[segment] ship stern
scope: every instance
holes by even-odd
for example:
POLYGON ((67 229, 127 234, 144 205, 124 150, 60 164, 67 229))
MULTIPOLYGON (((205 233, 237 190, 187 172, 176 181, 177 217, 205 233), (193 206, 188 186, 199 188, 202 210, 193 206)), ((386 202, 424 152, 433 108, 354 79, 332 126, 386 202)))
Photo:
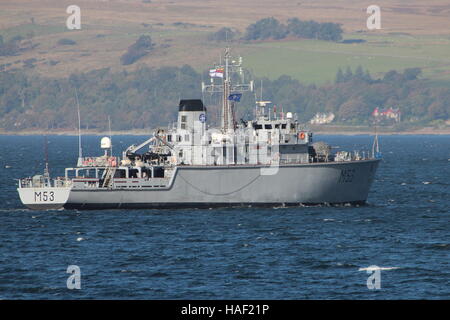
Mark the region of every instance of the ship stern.
POLYGON ((21 201, 27 208, 35 210, 43 210, 58 209, 63 208, 69 197, 71 188, 69 187, 60 187, 56 188, 50 187, 44 188, 19 188, 17 189, 21 201))

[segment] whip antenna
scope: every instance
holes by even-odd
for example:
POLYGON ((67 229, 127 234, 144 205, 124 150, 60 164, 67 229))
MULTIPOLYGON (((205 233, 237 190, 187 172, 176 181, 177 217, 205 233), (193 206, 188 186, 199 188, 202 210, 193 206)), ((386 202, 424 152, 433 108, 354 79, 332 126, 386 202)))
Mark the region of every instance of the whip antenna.
POLYGON ((79 101, 76 87, 75 90, 75 94, 77 106, 78 120, 78 137, 79 151, 78 162, 77 166, 81 166, 82 162, 82 154, 81 135, 81 125, 80 108, 79 101))

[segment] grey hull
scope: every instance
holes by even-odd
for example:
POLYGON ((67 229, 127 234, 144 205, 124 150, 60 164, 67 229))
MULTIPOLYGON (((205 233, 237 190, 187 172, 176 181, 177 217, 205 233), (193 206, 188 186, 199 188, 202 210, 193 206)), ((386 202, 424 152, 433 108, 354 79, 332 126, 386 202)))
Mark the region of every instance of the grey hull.
POLYGON ((70 209, 145 208, 219 207, 248 205, 259 206, 313 204, 319 204, 326 203, 330 204, 351 203, 360 204, 365 203, 380 160, 362 160, 361 161, 335 162, 289 165, 283 165, 268 172, 263 167, 253 166, 180 166, 175 172, 169 187, 149 190, 135 189, 117 189, 71 190, 69 198, 64 207, 70 209))

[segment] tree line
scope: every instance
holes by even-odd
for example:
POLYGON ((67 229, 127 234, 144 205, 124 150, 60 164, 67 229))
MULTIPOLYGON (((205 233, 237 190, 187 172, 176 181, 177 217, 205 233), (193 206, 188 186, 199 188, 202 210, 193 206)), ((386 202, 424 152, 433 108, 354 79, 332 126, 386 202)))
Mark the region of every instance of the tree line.
MULTIPOLYGON (((176 118, 177 107, 179 99, 204 98, 212 119, 220 110, 218 97, 202 96, 200 86, 201 80, 209 78, 207 73, 202 75, 189 66, 152 68, 141 65, 134 71, 113 72, 109 69, 102 69, 80 74, 72 74, 69 78, 59 79, 33 75, 28 75, 23 71, 11 72, 5 71, 0 73, 0 129, 14 131, 29 129, 57 130, 77 128, 77 120, 75 90, 77 90, 82 114, 83 127, 96 130, 107 130, 109 115, 115 130, 153 128, 173 122, 176 118)), ((319 112, 334 112, 337 123, 348 124, 371 124, 371 112, 376 108, 400 108, 404 122, 423 125, 435 120, 447 120, 450 115, 450 92, 446 83, 433 83, 420 77, 421 71, 416 68, 407 69, 402 72, 393 70, 388 72, 380 79, 373 79, 368 71, 360 67, 354 69, 338 70, 335 81, 320 86, 303 84, 287 75, 274 80, 266 79, 256 79, 255 84, 263 83, 263 98, 274 102, 278 110, 297 112, 300 121, 306 122, 319 112)), ((242 98, 237 109, 239 118, 250 118, 254 111, 255 95, 247 92, 242 98)))
POLYGON ((126 53, 123 54, 120 59, 122 65, 127 65, 132 64, 138 60, 142 57, 146 55, 152 50, 155 45, 152 41, 151 37, 148 35, 141 35, 136 42, 129 47, 126 53))
MULTIPOLYGON (((246 28, 245 33, 241 39, 249 41, 252 40, 266 40, 271 39, 278 40, 290 37, 306 39, 315 39, 329 41, 338 41, 342 40, 342 35, 343 31, 340 24, 328 22, 324 23, 320 23, 312 20, 304 21, 297 18, 291 18, 287 20, 287 24, 282 23, 274 17, 270 17, 261 19, 250 25, 246 28)), ((237 31, 227 27, 224 27, 209 36, 209 40, 220 41, 224 41, 236 39, 239 34, 237 31)))

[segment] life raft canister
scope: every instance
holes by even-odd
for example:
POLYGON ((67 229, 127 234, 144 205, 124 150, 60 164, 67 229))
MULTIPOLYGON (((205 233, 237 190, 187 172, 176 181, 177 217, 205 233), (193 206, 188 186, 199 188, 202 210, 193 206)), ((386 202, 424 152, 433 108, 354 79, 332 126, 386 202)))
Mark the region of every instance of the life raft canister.
POLYGON ((298 137, 302 140, 306 139, 305 138, 305 133, 304 132, 300 132, 298 135, 298 137))
POLYGON ((109 166, 115 167, 117 165, 116 158, 114 157, 110 157, 108 160, 109 166))
POLYGON ((94 165, 93 160, 92 158, 87 158, 83 161, 83 165, 86 166, 92 166, 94 165))

